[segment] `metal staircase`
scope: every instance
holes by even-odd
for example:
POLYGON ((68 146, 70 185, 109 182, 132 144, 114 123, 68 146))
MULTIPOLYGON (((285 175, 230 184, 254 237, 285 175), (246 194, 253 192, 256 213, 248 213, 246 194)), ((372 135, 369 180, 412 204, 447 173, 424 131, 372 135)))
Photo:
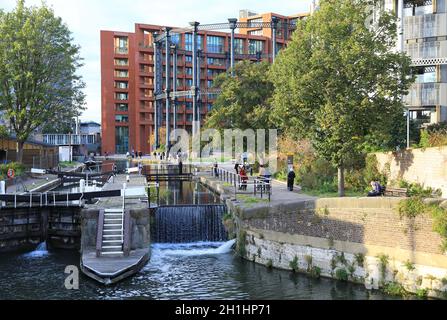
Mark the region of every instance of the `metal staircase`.
POLYGON ((106 209, 104 213, 104 222, 103 226, 102 239, 101 254, 102 256, 113 255, 123 255, 124 233, 124 208, 120 209, 106 209))

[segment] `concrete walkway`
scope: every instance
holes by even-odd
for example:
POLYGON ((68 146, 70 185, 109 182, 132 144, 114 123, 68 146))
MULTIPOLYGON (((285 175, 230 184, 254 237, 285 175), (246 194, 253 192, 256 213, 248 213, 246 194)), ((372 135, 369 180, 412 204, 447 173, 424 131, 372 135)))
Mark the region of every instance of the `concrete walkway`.
MULTIPOLYGON (((32 191, 35 189, 38 189, 46 184, 50 184, 56 180, 58 180, 58 175, 46 174, 45 175, 35 176, 24 176, 16 178, 15 184, 8 186, 5 192, 11 194, 18 193, 22 193, 28 191, 32 191)), ((76 167, 72 167, 62 168, 60 169, 64 172, 72 172, 77 170, 80 166, 76 167)))

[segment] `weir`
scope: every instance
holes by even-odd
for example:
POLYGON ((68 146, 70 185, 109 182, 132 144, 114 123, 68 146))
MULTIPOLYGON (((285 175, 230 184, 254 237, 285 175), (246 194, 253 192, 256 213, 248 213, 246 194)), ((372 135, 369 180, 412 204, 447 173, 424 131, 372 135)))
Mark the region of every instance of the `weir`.
POLYGON ((152 242, 157 243, 188 243, 204 241, 205 242, 222 242, 227 240, 228 236, 222 222, 226 209, 225 205, 183 205, 181 206, 167 206, 156 209, 152 221, 151 233, 152 235, 152 242))

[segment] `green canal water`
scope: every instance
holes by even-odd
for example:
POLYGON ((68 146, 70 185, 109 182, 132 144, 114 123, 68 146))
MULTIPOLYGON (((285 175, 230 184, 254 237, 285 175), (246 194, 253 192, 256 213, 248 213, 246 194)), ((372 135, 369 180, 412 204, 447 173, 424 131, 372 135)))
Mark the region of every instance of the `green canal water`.
POLYGON ((152 246, 152 258, 148 265, 137 275, 111 287, 102 286, 80 274, 80 290, 67 290, 64 285, 65 277, 64 270, 67 265, 79 266, 79 253, 63 251, 36 251, 26 254, 2 255, 0 259, 0 299, 35 299, 39 300, 68 299, 110 300, 131 299, 179 300, 188 299, 217 299, 246 300, 253 299, 270 300, 275 299, 298 300, 376 300, 393 299, 380 292, 367 291, 363 286, 326 279, 312 279, 307 276, 279 270, 270 270, 264 267, 235 257, 228 247, 231 243, 194 243, 190 244, 156 244, 152 246))

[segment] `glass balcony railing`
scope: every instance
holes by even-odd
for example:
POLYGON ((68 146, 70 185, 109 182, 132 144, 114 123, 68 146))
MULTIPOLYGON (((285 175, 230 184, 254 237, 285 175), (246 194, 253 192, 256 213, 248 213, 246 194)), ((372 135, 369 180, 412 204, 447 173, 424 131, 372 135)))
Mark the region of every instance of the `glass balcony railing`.
POLYGON ((442 106, 447 106, 447 83, 416 83, 411 87, 410 92, 404 101, 408 106, 418 107, 444 105, 442 106))
POLYGON ((447 13, 443 13, 441 14, 429 14, 414 16, 408 16, 404 18, 404 40, 423 38, 434 37, 447 36, 447 13))

